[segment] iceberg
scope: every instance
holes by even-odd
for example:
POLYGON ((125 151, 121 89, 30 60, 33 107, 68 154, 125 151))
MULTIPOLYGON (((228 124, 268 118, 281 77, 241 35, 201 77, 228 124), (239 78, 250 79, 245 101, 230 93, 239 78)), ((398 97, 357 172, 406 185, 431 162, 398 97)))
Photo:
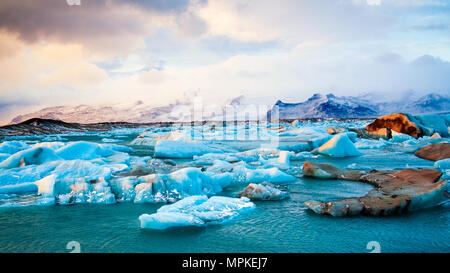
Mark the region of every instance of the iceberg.
POLYGON ((336 135, 331 139, 317 149, 318 153, 334 157, 360 156, 362 154, 355 146, 349 137, 347 133, 341 133, 336 135))
POLYGON ((142 214, 139 218, 141 228, 146 229, 164 230, 165 229, 174 227, 191 226, 202 226, 206 224, 203 221, 197 217, 185 213, 173 212, 161 212, 154 214, 150 215, 146 214, 142 214))
POLYGON ((289 194, 280 190, 276 188, 272 185, 268 183, 255 184, 251 183, 241 192, 239 196, 242 197, 246 197, 250 199, 251 200, 281 200, 285 199, 289 197, 289 194))
POLYGON ((142 214, 139 218, 141 228, 146 229, 152 229, 161 230, 173 227, 194 226, 205 226, 211 224, 222 224, 234 219, 238 216, 255 208, 255 206, 247 197, 235 198, 218 196, 214 196, 208 199, 206 196, 192 196, 181 200, 173 204, 163 206, 153 214, 142 214))

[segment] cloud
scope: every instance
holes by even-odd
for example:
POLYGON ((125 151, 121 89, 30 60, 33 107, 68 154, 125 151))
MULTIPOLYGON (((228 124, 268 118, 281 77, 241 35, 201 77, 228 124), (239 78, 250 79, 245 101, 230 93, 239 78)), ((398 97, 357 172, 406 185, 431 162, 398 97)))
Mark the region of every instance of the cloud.
POLYGON ((325 37, 329 39, 338 40, 358 39, 364 37, 380 35, 384 29, 393 19, 392 17, 380 12, 375 12, 366 6, 355 5, 350 1, 328 1, 324 0, 308 1, 301 1, 289 0, 283 1, 282 5, 269 1, 250 1, 218 0, 209 2, 197 10, 198 16, 207 22, 209 31, 212 35, 225 35, 242 41, 265 41, 279 39, 293 40, 297 43, 302 40, 314 40, 325 37))
POLYGON ((19 34, 19 38, 29 43, 35 43, 43 40, 56 42, 81 44, 98 53, 109 54, 125 54, 144 45, 143 39, 147 35, 151 35, 152 31, 161 26, 167 26, 175 28, 180 28, 180 32, 186 31, 188 35, 197 34, 201 23, 196 22, 194 16, 182 15, 187 9, 190 2, 186 0, 177 0, 169 1, 165 0, 145 1, 105 0, 81 1, 81 5, 68 5, 66 1, 56 0, 2 0, 0 4, 0 29, 19 34), (177 19, 178 15, 182 16, 177 19))

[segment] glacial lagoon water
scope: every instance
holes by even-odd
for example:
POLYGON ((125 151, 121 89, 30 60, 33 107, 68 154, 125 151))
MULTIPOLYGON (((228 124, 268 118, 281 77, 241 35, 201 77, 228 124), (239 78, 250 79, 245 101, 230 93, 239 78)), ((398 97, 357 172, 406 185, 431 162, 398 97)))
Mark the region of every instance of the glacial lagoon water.
MULTIPOLYGON (((33 194, 6 199, 1 199, 0 216, 0 252, 71 252, 65 247, 69 241, 80 242, 81 252, 371 252, 366 247, 369 242, 375 241, 380 244, 381 252, 450 252, 450 206, 449 201, 435 207, 403 215, 377 218, 361 216, 355 217, 335 218, 315 214, 307 209, 303 202, 310 200, 324 201, 365 195, 373 186, 357 182, 333 180, 320 180, 302 177, 300 173, 305 160, 291 161, 291 167, 285 172, 297 175, 297 180, 282 184, 282 188, 290 193, 290 198, 280 201, 255 201, 256 209, 238 216, 231 222, 221 225, 209 225, 205 227, 180 227, 161 231, 140 229, 138 217, 142 214, 151 214, 164 204, 158 203, 143 203, 121 202, 113 204, 89 204, 7 206, 36 198, 33 194)), ((365 154, 359 157, 333 158, 322 156, 308 160, 324 163, 330 163, 341 168, 373 168, 382 169, 433 168, 433 162, 420 159, 410 153, 393 150, 376 148, 360 150, 365 154)), ((219 195, 235 197, 247 184, 227 186, 219 195)), ((74 141, 85 140, 99 143, 103 136, 65 136, 65 141, 74 141)), ((135 156, 152 155, 154 150, 136 146, 131 154, 135 156)), ((122 138, 118 144, 128 144, 137 134, 122 138)), ((189 160, 177 159, 177 167, 189 164, 189 160)))

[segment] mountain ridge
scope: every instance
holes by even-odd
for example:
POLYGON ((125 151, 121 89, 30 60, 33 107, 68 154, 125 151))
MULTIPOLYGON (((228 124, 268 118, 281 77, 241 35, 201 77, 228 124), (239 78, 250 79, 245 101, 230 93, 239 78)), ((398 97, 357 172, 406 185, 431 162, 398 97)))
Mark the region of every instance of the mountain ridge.
POLYGON ((359 96, 346 96, 338 97, 330 93, 325 95, 316 93, 306 100, 298 103, 288 103, 278 100, 269 112, 269 117, 277 106, 279 113, 279 118, 285 119, 306 118, 360 118, 375 117, 387 114, 401 112, 415 114, 436 113, 441 112, 450 111, 450 98, 446 96, 440 95, 435 93, 431 93, 415 99, 409 99, 400 101, 386 102, 375 102, 371 101, 371 95, 367 94, 359 96))
MULTIPOLYGON (((288 103, 278 100, 268 112, 268 117, 272 115, 275 106, 279 108, 279 119, 324 118, 370 118, 392 113, 400 112, 414 114, 433 113, 450 111, 450 98, 439 94, 431 93, 415 99, 407 98, 398 101, 384 102, 375 102, 376 98, 381 97, 370 93, 357 96, 336 96, 332 93, 324 94, 316 93, 306 100, 298 103, 288 103)), ((85 124, 94 123, 117 122, 142 123, 163 122, 181 122, 190 121, 192 114, 192 101, 186 100, 172 103, 165 106, 151 107, 139 101, 129 105, 109 105, 91 106, 83 104, 75 106, 61 106, 47 107, 32 113, 19 115, 13 118, 10 124, 17 124, 33 118, 59 120, 70 123, 80 123, 85 124)), ((209 120, 220 119, 223 108, 219 108, 203 114, 203 120, 209 120)), ((242 96, 229 100, 228 104, 245 110, 244 102, 249 102, 242 96)))

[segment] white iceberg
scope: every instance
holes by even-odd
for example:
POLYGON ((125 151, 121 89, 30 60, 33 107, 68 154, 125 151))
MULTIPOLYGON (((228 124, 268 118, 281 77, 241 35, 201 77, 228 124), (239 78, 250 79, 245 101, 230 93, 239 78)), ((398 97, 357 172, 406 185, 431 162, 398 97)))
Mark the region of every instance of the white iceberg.
POLYGON ((161 213, 150 214, 152 215, 146 214, 142 214, 139 218, 141 228, 146 229, 164 230, 165 229, 174 227, 191 226, 202 226, 206 224, 203 221, 197 217, 185 213, 173 212, 159 212, 161 213))
POLYGON ((250 199, 251 200, 281 200, 285 199, 289 197, 289 193, 285 192, 282 191, 276 188, 272 185, 268 183, 255 184, 251 183, 241 192, 239 196, 242 197, 246 197, 250 199))
POLYGON ((358 150, 350 139, 347 133, 341 133, 336 135, 331 139, 317 149, 318 153, 326 155, 333 157, 359 156, 363 154, 358 150))
POLYGON ((161 230, 172 227, 189 226, 204 226, 210 224, 222 224, 231 220, 242 214, 255 208, 255 206, 249 199, 244 197, 240 198, 232 198, 228 197, 214 196, 208 199, 206 196, 191 196, 169 205, 163 206, 153 214, 142 214, 139 218, 141 228, 148 229, 154 229, 161 230))

